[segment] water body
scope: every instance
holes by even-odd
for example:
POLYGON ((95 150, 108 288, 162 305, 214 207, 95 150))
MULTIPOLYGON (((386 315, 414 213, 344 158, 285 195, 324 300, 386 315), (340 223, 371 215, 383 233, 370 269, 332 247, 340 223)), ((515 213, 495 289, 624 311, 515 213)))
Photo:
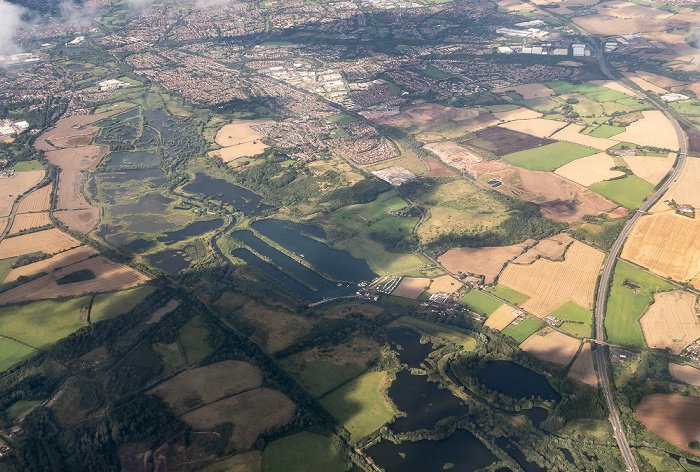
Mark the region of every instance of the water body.
MULTIPOLYGON (((420 342, 421 334, 409 327, 397 327, 389 330, 387 337, 392 346, 399 354, 399 360, 403 363, 412 368, 418 368, 433 350, 431 343, 421 344, 420 342)), ((459 381, 455 383, 459 386, 459 381)))
MULTIPOLYGON (((258 253, 268 258, 284 271, 282 278, 276 271, 272 271, 260 269, 260 264, 252 264, 283 285, 287 285, 288 279, 293 278, 302 282, 310 290, 300 290, 287 286, 291 290, 307 300, 318 301, 322 299, 348 295, 354 292, 357 288, 356 284, 338 283, 327 279, 319 274, 256 237, 252 231, 242 230, 232 233, 233 237, 243 242, 258 253)), ((255 255, 251 255, 257 259, 255 255)))
POLYGON ((274 207, 261 203, 262 197, 249 190, 230 183, 226 180, 213 178, 203 173, 197 173, 194 181, 184 187, 184 190, 191 193, 201 193, 210 197, 230 204, 247 216, 257 216, 274 207))
POLYGON ((112 208, 111 212, 113 216, 133 215, 137 213, 149 213, 162 214, 166 209, 168 204, 175 201, 159 194, 154 193, 143 196, 138 203, 124 204, 116 205, 112 208))
POLYGON ((223 219, 218 219, 203 221, 197 221, 180 230, 168 232, 163 236, 158 237, 157 240, 169 244, 181 241, 189 237, 196 236, 203 234, 220 227, 223 223, 223 219))
POLYGON ((100 180, 104 182, 109 182, 124 183, 133 180, 139 180, 156 179, 151 182, 154 186, 159 186, 167 182, 167 179, 163 178, 164 174, 162 170, 157 168, 150 169, 133 169, 109 172, 98 172, 100 180))
POLYGON ((452 416, 461 416, 469 413, 469 408, 447 388, 439 388, 439 384, 428 381, 427 376, 419 375, 411 375, 408 370, 400 370, 388 390, 388 394, 399 409, 408 415, 405 417, 397 418, 394 423, 390 425, 391 430, 397 433, 403 433, 415 431, 422 429, 434 429, 435 424, 442 419, 452 416))
POLYGON ((134 252, 138 252, 143 251, 149 248, 153 245, 153 241, 148 240, 143 238, 139 238, 134 240, 127 244, 128 249, 134 252))
POLYGON ((475 376, 479 382, 489 389, 516 399, 529 398, 533 396, 542 398, 544 400, 560 401, 561 397, 553 388, 545 376, 510 361, 488 361, 482 368, 475 372, 475 376))
POLYGON ((254 222, 251 227, 278 244, 304 258, 311 264, 322 272, 337 280, 350 281, 356 283, 363 280, 372 281, 376 276, 365 260, 356 258, 346 251, 333 249, 323 243, 304 235, 304 232, 314 235, 325 234, 322 229, 311 225, 302 225, 276 219, 266 219, 254 222))
POLYGON ((154 167, 158 166, 158 158, 155 151, 119 151, 109 153, 103 161, 102 165, 107 168, 112 167, 139 166, 145 166, 154 167))
POLYGON ((166 272, 170 275, 176 276, 180 271, 189 267, 190 263, 186 258, 184 254, 177 250, 166 250, 152 255, 148 257, 150 263, 155 267, 166 272))
POLYGON ((496 445, 509 455, 527 472, 547 472, 545 469, 532 462, 528 462, 525 455, 520 450, 515 443, 508 438, 504 437, 500 437, 495 440, 496 445))
POLYGON ((448 469, 454 472, 471 472, 488 466, 497 460, 496 456, 470 432, 463 430, 459 430, 447 438, 439 441, 422 440, 415 442, 405 441, 399 444, 395 444, 389 441, 382 441, 366 450, 367 454, 373 458, 377 465, 383 468, 388 472, 421 471, 438 471, 448 469))
POLYGON ((133 215, 125 216, 122 221, 130 223, 129 230, 133 232, 144 233, 154 233, 173 228, 175 225, 159 214, 148 214, 144 215, 133 215))

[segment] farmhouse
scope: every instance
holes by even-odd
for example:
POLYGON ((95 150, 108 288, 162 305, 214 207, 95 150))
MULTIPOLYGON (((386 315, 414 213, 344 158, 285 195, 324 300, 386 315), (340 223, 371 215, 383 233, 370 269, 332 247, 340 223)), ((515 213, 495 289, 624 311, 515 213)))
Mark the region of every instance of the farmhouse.
POLYGON ((676 206, 676 212, 680 215, 685 216, 691 218, 695 218, 695 210, 693 206, 689 204, 680 204, 676 206))

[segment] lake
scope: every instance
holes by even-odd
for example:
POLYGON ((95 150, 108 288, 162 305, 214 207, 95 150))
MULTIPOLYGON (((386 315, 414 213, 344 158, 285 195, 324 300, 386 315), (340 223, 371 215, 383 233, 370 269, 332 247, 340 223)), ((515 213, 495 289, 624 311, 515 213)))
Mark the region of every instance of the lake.
POLYGON ((223 219, 216 219, 205 221, 198 221, 191 224, 182 229, 165 233, 165 235, 158 237, 157 240, 169 244, 187 239, 188 237, 197 236, 218 228, 223 224, 223 219))
POLYGON ((433 350, 432 343, 420 344, 421 334, 409 327, 397 327, 389 330, 387 336, 389 341, 392 346, 399 354, 399 360, 412 368, 418 368, 433 350))
POLYGON ((164 271, 170 275, 176 276, 180 271, 189 267, 190 263, 182 252, 177 250, 167 250, 148 256, 150 264, 159 269, 164 271))
POLYGON ((192 194, 201 193, 216 200, 222 201, 230 204, 247 216, 257 216, 274 207, 261 203, 262 197, 249 190, 233 184, 225 180, 214 178, 202 173, 196 173, 196 179, 182 188, 192 194))
POLYGON ((475 372, 475 376, 479 382, 489 389, 516 399, 538 397, 544 400, 561 401, 561 396, 554 389, 545 376, 510 361, 487 361, 482 368, 475 372))

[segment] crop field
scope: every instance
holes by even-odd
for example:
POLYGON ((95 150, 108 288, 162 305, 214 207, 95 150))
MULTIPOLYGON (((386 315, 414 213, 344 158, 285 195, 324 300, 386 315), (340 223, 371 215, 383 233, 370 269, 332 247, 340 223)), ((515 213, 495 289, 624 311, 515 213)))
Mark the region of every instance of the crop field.
POLYGON ((312 348, 283 359, 280 363, 283 368, 289 372, 291 376, 313 396, 317 398, 339 385, 362 373, 379 356, 380 346, 375 342, 366 337, 356 336, 349 341, 335 345, 312 348))
POLYGON ((535 318, 527 317, 516 325, 511 323, 502 332, 513 338, 517 343, 521 343, 542 327, 542 323, 535 318))
POLYGON ((13 204, 17 197, 30 189, 39 183, 45 175, 45 171, 41 170, 39 171, 17 172, 12 177, 0 179, 0 217, 4 217, 9 216, 13 204))
POLYGON ((484 325, 493 329, 502 330, 508 326, 513 322, 516 317, 516 309, 508 305, 503 304, 502 306, 497 309, 489 316, 484 325))
POLYGON ((596 150, 576 144, 564 142, 557 142, 537 148, 504 155, 503 160, 513 165, 531 170, 551 171, 579 158, 594 154, 596 150))
POLYGON ((253 301, 248 301, 238 313, 245 318, 256 325, 257 329, 251 338, 268 353, 275 353, 299 341, 312 329, 315 324, 313 320, 282 309, 275 309, 253 301))
POLYGON ((667 157, 645 156, 625 156, 624 159, 626 163, 635 175, 654 185, 658 184, 671 170, 675 161, 675 153, 667 157))
POLYGON ((430 285, 429 292, 434 293, 440 292, 452 294, 461 288, 464 285, 456 279, 450 275, 444 275, 434 279, 430 285))
POLYGON ((624 172, 617 170, 611 170, 615 165, 613 158, 606 153, 599 153, 575 160, 557 169, 556 174, 575 182, 584 186, 589 186, 595 183, 603 181, 624 175, 624 172))
POLYGON ((418 329, 421 332, 434 337, 440 338, 446 341, 460 346, 465 350, 473 350, 476 346, 476 340, 473 338, 463 333, 446 328, 442 326, 421 320, 408 316, 401 316, 395 323, 411 326, 418 329))
POLYGON ((534 246, 513 260, 513 263, 520 264, 530 264, 540 258, 545 258, 550 260, 554 260, 562 258, 568 248, 574 240, 568 235, 561 233, 540 241, 534 246))
POLYGON ((527 120, 541 117, 541 113, 523 107, 519 107, 511 110, 497 111, 492 107, 489 108, 492 110, 494 116, 498 119, 504 122, 519 120, 527 120))
POLYGON ((568 301, 572 301, 583 307, 592 308, 595 283, 605 255, 601 252, 575 240, 569 248, 563 262, 554 262, 544 259, 540 259, 529 265, 509 264, 499 278, 499 283, 531 297, 522 304, 523 308, 539 317, 544 317, 568 301))
POLYGON ((66 267, 70 265, 84 260, 99 253, 91 247, 84 245, 55 255, 53 257, 12 269, 4 280, 5 283, 15 280, 20 276, 28 276, 42 272, 52 272, 62 267, 66 267))
POLYGON ((654 394, 644 397, 635 412, 635 417, 648 429, 675 446, 696 456, 700 456, 700 452, 689 447, 690 442, 700 440, 700 398, 675 395, 654 394))
POLYGON ((430 286, 430 279, 424 278, 404 277, 396 288, 391 294, 391 295, 405 298, 416 299, 430 286))
POLYGON ((350 442, 354 443, 377 429, 394 417, 397 412, 395 407, 388 398, 385 393, 390 383, 389 374, 385 372, 367 372, 321 399, 321 403, 335 418, 339 420, 350 433, 350 442))
POLYGON ((570 300, 550 313, 558 318, 568 321, 591 324, 593 314, 591 310, 578 305, 571 301, 570 300))
POLYGON ((229 442, 236 450, 245 451, 251 448, 260 434, 268 429, 284 425, 292 419, 296 406, 287 396, 277 390, 261 387, 210 404, 190 412, 182 416, 182 420, 196 430, 203 431, 208 431, 220 425, 228 423, 233 424, 233 431, 229 442))
POLYGON ((37 350, 13 340, 0 336, 0 374, 14 365, 34 355, 38 352, 37 350))
POLYGON ((661 111, 656 110, 642 111, 644 118, 629 125, 624 133, 618 134, 615 138, 616 140, 629 142, 643 146, 647 146, 668 149, 675 152, 679 149, 679 145, 676 133, 670 121, 665 117, 661 111))
POLYGON ((54 228, 48 230, 7 238, 0 242, 0 259, 38 252, 43 252, 47 254, 54 254, 83 244, 76 239, 58 229, 54 228))
POLYGON ((87 325, 87 320, 90 297, 82 297, 60 302, 46 301, 0 308, 0 336, 6 336, 38 349, 45 348, 83 327, 87 325))
POLYGON ((450 272, 455 273, 461 272, 480 275, 484 275, 486 284, 493 283, 495 279, 501 271, 507 262, 513 259, 520 254, 529 246, 533 244, 534 240, 529 240, 516 245, 499 247, 463 248, 453 248, 437 258, 438 262, 450 272))
POLYGON ((652 207, 652 212, 656 212, 668 210, 670 209, 663 201, 673 199, 677 202, 691 204, 696 208, 700 208, 700 194, 697 190, 700 186, 700 158, 687 156, 685 161, 684 166, 678 178, 670 187, 661 200, 652 207))
POLYGON ((89 293, 112 291, 136 286, 146 282, 149 278, 132 268, 112 261, 103 256, 97 256, 51 273, 0 294, 0 303, 5 304, 33 300, 54 298, 62 296, 71 296, 89 293), (91 270, 96 277, 89 280, 61 285, 57 284, 57 280, 67 275, 79 270, 91 270))
POLYGON ((640 77, 636 76, 632 74, 625 74, 628 78, 643 90, 650 91, 659 94, 665 94, 669 92, 663 88, 648 81, 640 77))
POLYGON ((99 220, 99 208, 90 207, 85 209, 67 210, 54 212, 55 217, 70 229, 76 231, 86 234, 90 232, 95 226, 99 220))
POLYGON ((67 118, 63 118, 57 122, 54 127, 41 135, 36 141, 35 147, 40 150, 47 151, 55 150, 55 147, 69 147, 81 145, 70 141, 77 139, 81 143, 86 141, 89 143, 95 135, 99 132, 99 128, 86 125, 108 117, 124 110, 115 110, 113 111, 91 115, 74 115, 67 118))
POLYGON ((463 305, 464 305, 471 310, 482 315, 490 316, 494 312, 504 304, 501 302, 477 290, 471 290, 458 302, 463 305))
POLYGON ((589 132, 587 129, 586 133, 591 136, 599 138, 610 138, 621 133, 625 131, 625 127, 607 125, 603 124, 604 125, 599 125, 589 132))
POLYGON ((530 134, 526 134, 507 127, 515 127, 523 121, 516 121, 505 125, 488 128, 478 132, 474 138, 461 142, 463 144, 487 150, 498 156, 535 148, 554 143, 554 141, 537 137, 530 134))
POLYGON ((24 213, 42 211, 49 211, 50 197, 52 187, 50 184, 32 192, 23 198, 23 199, 19 204, 17 208, 17 213, 24 213))
POLYGON ((667 282, 619 260, 616 265, 612 285, 606 307, 605 328, 607 338, 610 342, 638 346, 644 346, 642 333, 637 321, 643 314, 652 300, 652 294, 656 292, 673 290, 674 286, 667 282))
POLYGON ((224 162, 229 162, 241 157, 251 157, 264 151, 268 146, 264 144, 261 140, 263 136, 251 128, 253 126, 270 122, 266 120, 234 120, 233 122, 222 127, 216 134, 215 141, 223 148, 209 153, 218 157, 224 162))
POLYGON ((629 175, 624 178, 599 182, 589 186, 590 189, 630 209, 637 208, 645 197, 654 189, 652 184, 634 175, 629 175))
POLYGON ((531 84, 527 84, 509 87, 500 88, 491 90, 494 93, 501 93, 509 91, 513 91, 521 95, 524 99, 528 99, 544 97, 555 95, 555 92, 544 84, 536 83, 531 84))
POLYGON ((610 139, 598 138, 581 133, 585 128, 584 126, 571 123, 567 126, 553 135, 552 138, 555 139, 565 141, 600 150, 605 150, 615 145, 619 142, 610 139))
POLYGON ((577 380, 594 388, 598 388, 598 380, 593 361, 593 355, 590 343, 585 343, 576 359, 568 372, 567 377, 577 380))
POLYGON ((16 215, 11 229, 9 234, 13 234, 30 229, 47 225, 51 225, 51 222, 49 218, 48 212, 42 212, 38 213, 29 213, 16 215))
POLYGON ((118 316, 129 311, 139 304, 156 289, 150 285, 143 286, 117 292, 96 295, 93 301, 90 313, 90 321, 93 323, 118 316))
POLYGON ((521 343, 520 348, 524 351, 544 361, 557 363, 563 365, 567 365, 571 362, 578 351, 582 341, 563 334, 557 331, 552 330, 543 335, 540 333, 534 334, 521 343))
MULTIPOLYGON (((333 444, 331 439, 308 431, 304 431, 273 441, 266 446, 263 452, 263 461, 264 467, 263 472, 309 472, 313 471, 324 472, 344 472, 346 468, 346 463, 333 444)), ((227 472, 233 472, 235 469, 226 469, 227 472)))
POLYGON ((642 266, 663 277, 669 277, 682 282, 696 283, 694 280, 700 271, 700 224, 695 220, 675 214, 664 213, 642 217, 630 234, 622 252, 622 257, 642 266), (677 257, 682 253, 687 257, 677 257))
POLYGON ((521 133, 544 139, 549 137, 562 128, 567 125, 565 122, 557 121, 538 117, 538 118, 523 119, 503 124, 500 127, 521 133))
POLYGON ((648 346, 652 348, 669 349, 672 354, 680 354, 684 348, 700 337, 700 324, 695 310, 696 296, 687 292, 674 291, 654 294, 654 302, 640 320, 643 333, 648 346))
MULTIPOLYGON (((646 18, 618 18, 617 17, 599 14, 574 18, 574 22, 588 31, 593 34, 600 35, 604 35, 614 30, 617 34, 635 34, 649 32, 664 31, 668 29, 672 23, 673 28, 689 28, 693 23, 684 20, 675 18, 667 19, 650 17, 646 18)), ((642 79, 634 78, 635 82, 642 79)))
POLYGON ((177 417, 189 411, 233 395, 262 386, 262 374, 258 368, 246 362, 229 360, 185 371, 151 389, 146 393, 156 395, 166 402, 171 410, 177 417))
POLYGON ((4 283, 4 281, 9 274, 12 270, 12 266, 15 262, 17 258, 8 258, 0 260, 0 284, 4 283))
POLYGON ((626 88, 619 83, 614 81, 604 80, 594 80, 589 82, 603 87, 609 88, 608 89, 616 91, 629 96, 637 96, 636 92, 626 88))
POLYGON ((700 370, 690 365, 681 365, 673 363, 669 363, 669 369, 671 376, 677 380, 692 385, 696 386, 700 386, 700 370))

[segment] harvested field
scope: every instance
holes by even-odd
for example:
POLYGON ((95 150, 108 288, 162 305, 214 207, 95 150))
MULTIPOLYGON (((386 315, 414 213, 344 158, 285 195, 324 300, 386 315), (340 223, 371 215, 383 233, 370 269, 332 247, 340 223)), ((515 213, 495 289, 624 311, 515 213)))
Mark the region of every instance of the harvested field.
POLYGON ((210 152, 210 155, 220 158, 223 162, 227 163, 242 157, 251 157, 261 153, 269 146, 260 141, 254 141, 252 142, 230 146, 210 152))
POLYGON ((99 209, 94 207, 84 209, 68 210, 54 212, 54 216, 71 230, 77 231, 86 234, 90 232, 95 226, 99 220, 99 209))
POLYGON ((490 127, 499 123, 500 121, 494 116, 490 113, 480 113, 480 114, 472 118, 461 120, 452 120, 462 129, 471 132, 476 132, 483 129, 490 127))
MULTIPOLYGON (((125 265, 114 262, 103 256, 99 256, 82 261, 26 283, 0 294, 0 304, 6 304, 24 301, 56 298, 60 296, 73 296, 88 293, 104 292, 119 290, 136 286, 150 279, 146 276, 125 265), (84 281, 59 285, 55 281, 78 270, 92 270, 96 278, 84 281)), ((33 236, 41 233, 33 233, 28 236, 33 236)))
POLYGON ((475 153, 455 143, 447 141, 448 142, 442 142, 427 144, 423 147, 436 155, 446 164, 459 170, 464 171, 469 169, 472 165, 483 161, 483 158, 475 153))
POLYGON ((592 80, 591 83, 608 88, 612 90, 626 94, 631 96, 638 97, 639 95, 635 92, 629 89, 618 82, 614 81, 604 80, 592 80))
POLYGON ((634 174, 652 184, 656 185, 670 172, 676 159, 676 153, 670 153, 668 157, 640 156, 625 156, 624 159, 627 164, 634 174))
MULTIPOLYGON (((686 82, 682 82, 674 79, 649 72, 641 70, 636 71, 637 76, 662 88, 667 89, 678 88, 678 90, 682 90, 689 84, 686 82)), ((664 89, 664 94, 666 91, 664 89)))
POLYGON ((404 277, 396 288, 390 295, 413 299, 417 299, 426 289, 426 287, 430 286, 430 279, 424 278, 404 277))
POLYGON ((690 282, 697 286, 700 285, 694 280, 700 271, 700 221, 674 214, 664 213, 662 214, 645 216, 640 219, 631 232, 623 248, 622 254, 623 258, 638 264, 663 277, 669 277, 680 282, 690 282))
POLYGON ((33 213, 19 214, 15 216, 12 227, 9 234, 14 234, 26 230, 51 224, 48 212, 43 212, 39 213, 33 213))
POLYGON ((147 392, 149 394, 158 396, 165 401, 176 416, 180 416, 189 411, 239 393, 260 387, 263 379, 260 370, 251 364, 240 361, 229 360, 185 371, 170 379, 147 392))
POLYGON ((601 181, 624 175, 624 172, 610 169, 615 166, 613 158, 604 152, 593 155, 584 157, 568 163, 555 171, 559 175, 584 186, 588 186, 601 181))
POLYGON ((6 228, 9 218, 7 217, 0 217, 0 232, 4 231, 6 228))
POLYGON ((500 125, 500 127, 523 133, 542 138, 547 138, 565 126, 567 122, 563 122, 537 117, 538 118, 522 119, 500 125))
POLYGON ((437 104, 429 103, 424 103, 419 105, 405 109, 397 118, 399 120, 408 120, 415 124, 424 126, 430 124, 451 121, 462 121, 472 119, 479 115, 479 110, 472 109, 445 107, 437 104))
POLYGON ((601 14, 597 14, 573 18, 573 21, 594 35, 606 35, 613 31, 618 35, 627 34, 633 34, 668 30, 678 28, 688 28, 694 25, 693 21, 688 21, 681 15, 677 15, 669 19, 657 18, 617 18, 601 14))
POLYGON ((217 133, 215 139, 216 143, 223 147, 235 146, 260 140, 263 136, 252 128, 253 126, 270 123, 270 120, 234 120, 233 122, 222 127, 217 133))
POLYGON ((522 253, 526 248, 534 243, 532 239, 516 245, 500 247, 460 248, 454 248, 449 250, 438 258, 438 262, 450 272, 453 273, 464 272, 472 274, 484 275, 486 284, 493 283, 495 279, 501 271, 506 263, 522 253))
POLYGON ((654 213, 665 211, 674 211, 663 201, 672 199, 681 204, 690 204, 696 208, 700 208, 700 192, 697 191, 700 187, 700 158, 687 156, 684 165, 678 178, 670 187, 661 200, 654 205, 651 210, 654 213))
POLYGON ((54 228, 47 230, 5 239, 0 242, 0 259, 38 252, 43 252, 47 254, 54 254, 83 244, 76 239, 58 229, 54 228))
POLYGON ((588 156, 596 153, 595 149, 577 144, 560 141, 548 145, 505 155, 501 158, 510 164, 530 170, 551 171, 579 158, 588 156))
POLYGON ((490 315, 484 324, 484 325, 493 329, 502 330, 513 322, 517 315, 517 309, 515 309, 509 305, 504 304, 490 315))
POLYGON ((696 386, 700 386, 700 370, 690 365, 682 365, 671 363, 669 363, 669 369, 671 376, 677 380, 681 381, 688 384, 696 386))
POLYGON ((673 354, 677 355, 681 353, 684 348, 700 337, 700 324, 695 309, 696 296, 688 292, 675 291, 654 294, 654 302, 640 320, 641 327, 648 346, 652 348, 667 349, 673 354))
POLYGON ((667 149, 674 151, 679 149, 678 139, 674 128, 670 121, 665 117, 661 111, 655 110, 649 111, 642 111, 643 119, 636 121, 627 126, 626 131, 615 136, 615 140, 629 142, 643 146, 648 146, 667 149))
POLYGON ((450 275, 444 275, 433 280, 433 281, 430 285, 429 291, 432 293, 442 292, 451 294, 455 292, 461 288, 464 285, 456 279, 450 275))
POLYGON ((50 184, 28 194, 19 204, 17 208, 17 213, 25 213, 41 211, 48 211, 50 204, 50 198, 52 187, 50 184))
POLYGON ((40 170, 35 171, 21 172, 16 172, 12 177, 0 179, 0 217, 9 216, 14 202, 16 198, 36 185, 43 179, 46 171, 40 170))
POLYGON ((28 276, 42 272, 50 273, 58 269, 84 260, 98 254, 96 250, 89 246, 81 246, 61 253, 47 259, 13 269, 9 273, 4 281, 6 283, 15 280, 20 276, 28 276))
MULTIPOLYGON (((584 126, 571 123, 563 129, 552 136, 553 139, 567 141, 601 150, 607 149, 619 143, 610 139, 602 138, 598 138, 580 133, 586 128, 584 126)), ((622 136, 623 133, 617 136, 622 136)))
POLYGON ((208 431, 220 425, 228 423, 233 424, 233 430, 229 444, 239 451, 249 450, 261 433, 271 428, 284 425, 292 419, 296 406, 287 396, 276 390, 262 387, 218 401, 183 415, 181 419, 196 430, 208 431))
POLYGON ((46 157, 50 162, 64 170, 90 170, 96 168, 99 163, 109 150, 106 146, 89 145, 85 146, 46 152, 46 157))
POLYGON ((494 112, 493 115, 498 119, 504 122, 519 120, 526 120, 538 118, 542 117, 541 113, 522 107, 513 110, 501 112, 494 112))
POLYGON ((598 380, 594 366, 591 345, 590 343, 585 343, 582 348, 578 356, 568 372, 567 377, 577 380, 594 388, 598 388, 598 380))
POLYGON ((696 456, 700 456, 700 452, 688 446, 692 441, 700 441, 700 398, 676 395, 654 394, 644 397, 635 412, 635 417, 648 429, 675 446, 696 456))
POLYGON ((545 317, 554 310, 568 301, 573 302, 588 309, 592 309, 595 285, 604 257, 603 253, 575 240, 566 252, 565 260, 561 262, 554 262, 544 259, 540 259, 529 265, 509 264, 499 278, 499 283, 531 297, 521 305, 526 310, 541 318, 545 317))
MULTIPOLYGON (((486 129, 476 133, 476 137, 463 142, 463 144, 484 149, 500 156, 553 143, 555 141, 535 137, 530 135, 499 126, 486 129)), ((518 123, 528 122, 532 120, 526 120, 524 121, 513 122, 502 126, 514 125, 518 123)))
POLYGON ((95 122, 113 115, 124 110, 123 109, 92 115, 76 115, 60 119, 53 128, 44 133, 36 140, 35 147, 40 150, 47 151, 53 150, 57 147, 69 147, 78 146, 81 144, 70 144, 73 142, 83 143, 90 135, 94 136, 99 132, 99 128, 86 126, 95 122))
POLYGON ((521 264, 529 264, 542 257, 551 260, 559 259, 563 256, 567 249, 574 240, 569 236, 565 234, 559 234, 543 240, 542 240, 523 254, 514 259, 512 263, 521 264))
POLYGON ((312 329, 315 324, 313 320, 287 311, 283 309, 274 309, 256 302, 251 301, 246 303, 239 313, 245 318, 256 325, 257 329, 251 338, 257 343, 268 353, 275 353, 299 341, 312 329))
POLYGON ((542 331, 532 335, 519 345, 522 350, 544 361, 556 363, 563 365, 568 365, 577 353, 580 347, 581 341, 554 330, 551 330, 544 335, 542 331))
POLYGON ((664 94, 669 92, 663 88, 653 84, 641 78, 631 74, 629 74, 628 77, 629 79, 642 89, 648 91, 659 94, 664 94))
POLYGON ((509 91, 514 91, 519 94, 525 99, 528 99, 544 97, 555 95, 555 92, 543 84, 537 83, 507 87, 492 89, 492 93, 501 93, 509 91))
POLYGON ((93 208, 86 200, 80 190, 83 178, 82 172, 78 170, 61 170, 59 177, 56 209, 60 210, 83 209, 93 208))

